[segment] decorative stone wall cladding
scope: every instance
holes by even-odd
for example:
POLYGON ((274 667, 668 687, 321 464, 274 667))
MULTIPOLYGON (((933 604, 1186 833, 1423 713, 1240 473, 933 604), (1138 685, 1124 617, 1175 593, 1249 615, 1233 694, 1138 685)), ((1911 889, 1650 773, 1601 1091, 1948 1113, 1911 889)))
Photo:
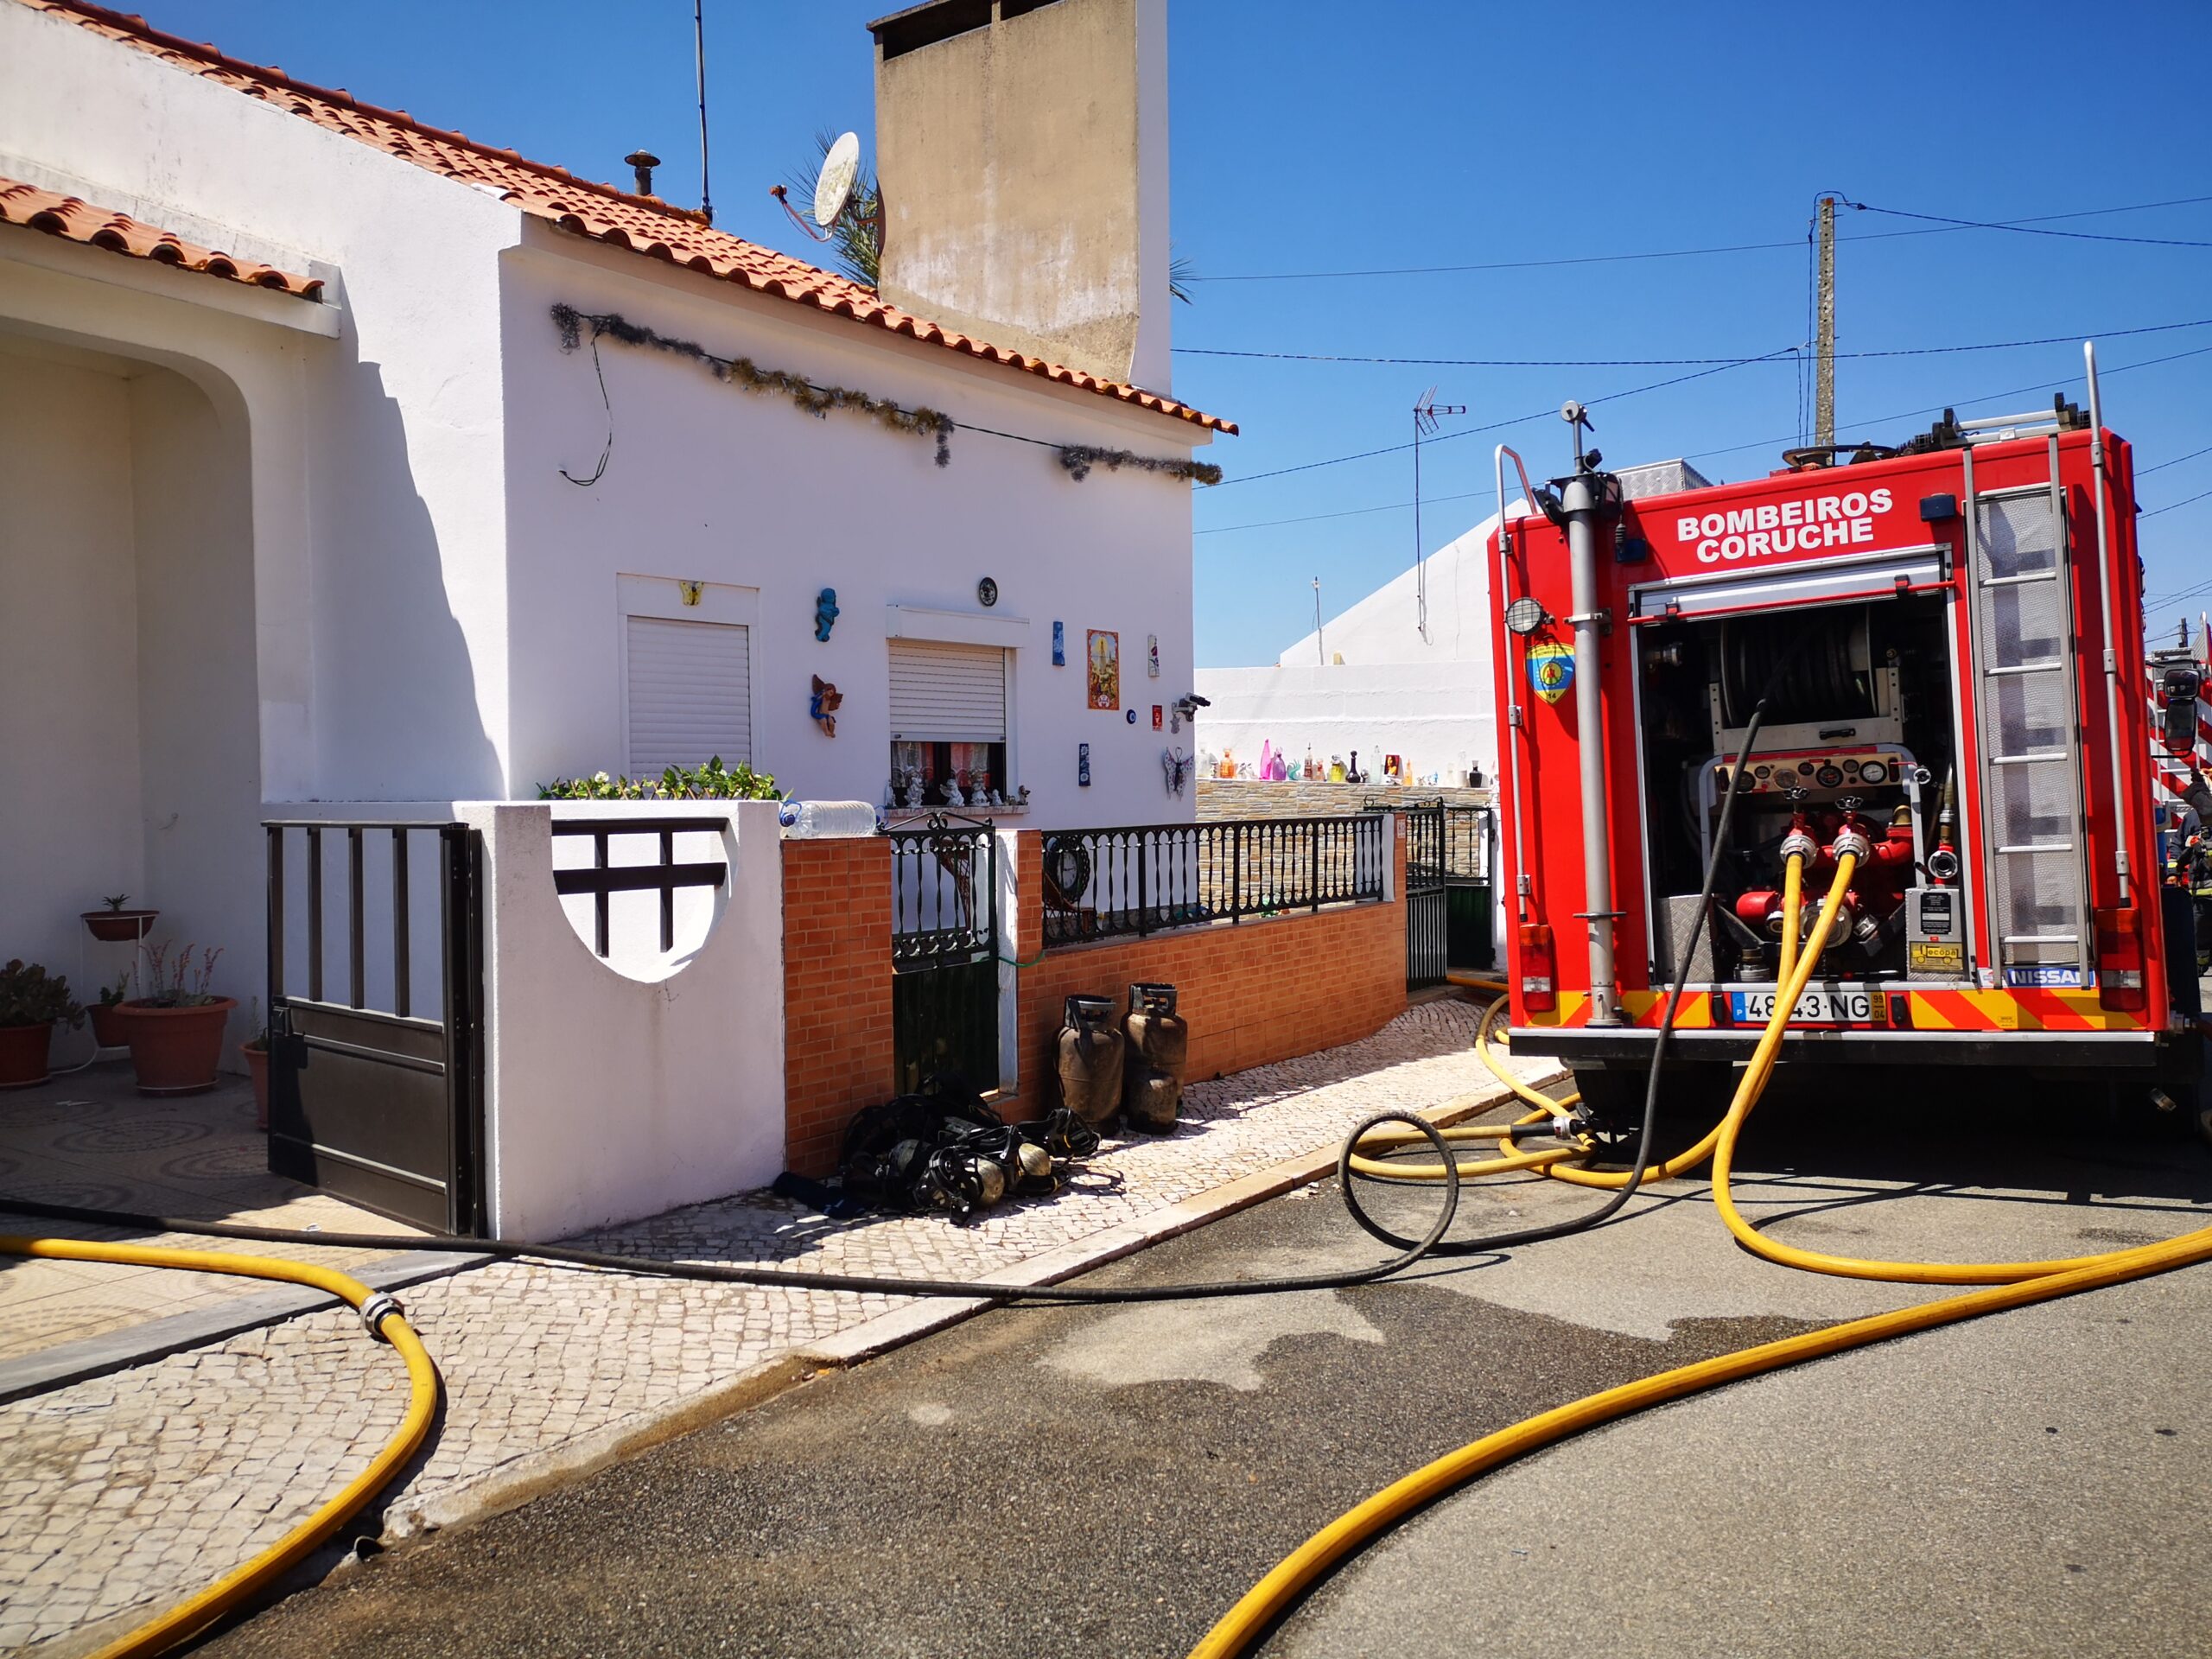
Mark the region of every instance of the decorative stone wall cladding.
POLYGON ((1367 785, 1275 782, 1199 778, 1197 781, 1197 817, 1202 822, 1246 819, 1338 816, 1362 810, 1370 801, 1406 800, 1429 803, 1440 798, 1450 805, 1490 804, 1492 798, 1490 789, 1408 786, 1402 789, 1385 784, 1367 785))
POLYGON ((817 1177, 833 1173, 844 1127, 860 1108, 888 1098, 896 1091, 892 1002, 892 883, 889 842, 879 836, 846 839, 787 840, 782 843, 784 887, 786 1167, 817 1177))
POLYGON ((1203 1080, 1368 1037, 1407 1007, 1403 840, 1395 840, 1391 900, 1043 950, 1041 836, 1027 831, 1017 837, 1019 961, 1018 998, 1020 1116, 1038 1116, 1058 1103, 1057 1043, 1067 995, 1108 995, 1125 1014, 1128 985, 1137 981, 1173 982, 1191 1036, 1186 1080, 1203 1080))

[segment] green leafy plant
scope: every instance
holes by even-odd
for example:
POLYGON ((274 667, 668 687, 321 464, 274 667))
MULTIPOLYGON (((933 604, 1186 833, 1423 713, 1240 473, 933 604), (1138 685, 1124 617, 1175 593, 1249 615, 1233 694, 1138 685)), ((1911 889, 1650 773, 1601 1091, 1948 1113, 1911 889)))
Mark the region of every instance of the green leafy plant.
POLYGON ((782 798, 772 775, 754 772, 747 762, 728 769, 718 755, 702 766, 688 769, 669 766, 658 779, 611 777, 604 770, 583 779, 557 780, 537 786, 540 800, 729 799, 773 800, 782 798))
POLYGON ((151 989, 138 1001, 141 1006, 164 1007, 192 1007, 207 1006, 224 999, 210 988, 215 966, 224 950, 218 946, 201 950, 195 962, 195 944, 186 944, 171 962, 168 941, 143 947, 147 964, 146 982, 151 989))
POLYGON ((0 968, 0 1027, 35 1027, 62 1022, 75 1029, 83 1022, 83 1009, 72 995, 66 977, 49 976, 44 967, 13 958, 0 968))
POLYGON ((113 985, 103 985, 98 995, 99 1004, 103 1007, 113 1007, 124 1001, 127 996, 131 977, 130 970, 127 969, 121 972, 113 985))
POLYGON ((106 909, 112 912, 120 912, 130 896, 126 893, 105 897, 102 901, 106 909))

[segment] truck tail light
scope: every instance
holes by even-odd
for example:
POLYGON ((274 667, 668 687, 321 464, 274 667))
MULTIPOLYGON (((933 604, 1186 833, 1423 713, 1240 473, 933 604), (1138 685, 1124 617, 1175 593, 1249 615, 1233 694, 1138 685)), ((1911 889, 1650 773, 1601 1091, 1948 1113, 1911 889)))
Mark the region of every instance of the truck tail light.
POLYGON ((2101 1005, 2107 1009, 2120 1012, 2141 1012, 2147 1007, 2144 954, 2138 908, 2099 909, 2095 913, 2098 979, 2101 1005))
POLYGON ((1556 1007, 1556 976, 1553 931, 1548 925, 1523 924, 1519 926, 1519 988, 1523 1009, 1529 1012, 1548 1012, 1556 1007))

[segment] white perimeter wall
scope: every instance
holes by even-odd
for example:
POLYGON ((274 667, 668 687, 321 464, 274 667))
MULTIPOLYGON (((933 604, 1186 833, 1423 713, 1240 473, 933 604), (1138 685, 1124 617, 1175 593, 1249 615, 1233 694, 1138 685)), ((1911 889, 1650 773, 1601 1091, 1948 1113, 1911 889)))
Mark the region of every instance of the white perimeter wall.
POLYGON ((1009 772, 1033 794, 1027 827, 1189 820, 1196 798, 1166 792, 1159 757, 1170 743, 1196 753, 1192 733, 1153 732, 1149 711, 1192 690, 1190 486, 1154 474, 1099 469, 1076 483, 1046 448, 965 430, 952 435, 950 465, 938 468, 931 441, 896 435, 849 412, 813 420, 781 397, 752 396, 668 353, 601 342, 615 442, 605 476, 586 489, 559 476, 591 473, 607 429, 588 350, 563 354, 549 308, 611 312, 710 349, 1009 432, 1171 456, 1185 455, 1192 429, 931 346, 893 338, 533 226, 505 267, 509 497, 515 793, 556 777, 621 769, 619 575, 701 580, 756 589, 754 763, 800 798, 881 802, 889 767, 886 607, 893 603, 1029 623, 1011 679, 1009 772), (1139 722, 1085 708, 1084 635, 1092 627, 1120 632, 1123 707, 1138 706, 1139 722), (835 683, 844 696, 834 740, 807 716, 813 675, 835 683), (813 638, 817 593, 834 587, 842 612, 827 644, 813 638), (1065 624, 1067 666, 1050 663, 1053 620, 1065 624), (1077 787, 1077 744, 1091 743, 1092 787, 1077 787), (985 612, 975 592, 985 575, 999 583, 998 605, 985 612), (1161 677, 1146 676, 1147 636, 1160 639, 1161 677))
POLYGON ((1319 760, 1357 753, 1361 767, 1380 776, 1384 754, 1398 753, 1416 779, 1465 785, 1470 766, 1494 774, 1497 748, 1489 613, 1489 570, 1484 543, 1497 522, 1493 515, 1434 553, 1427 561, 1427 631, 1421 632, 1418 573, 1407 570, 1284 651, 1275 667, 1207 669, 1198 676, 1199 691, 1213 702, 1200 715, 1205 747, 1217 756, 1229 749, 1237 762, 1256 765, 1265 741, 1301 760, 1309 745, 1319 760))
POLYGON ((1228 748, 1237 763, 1257 766, 1263 741, 1301 761, 1309 746, 1319 761, 1357 753, 1359 766, 1380 779, 1385 753, 1400 753, 1413 777, 1423 780, 1437 772, 1442 783, 1465 785, 1469 766, 1480 766, 1487 781, 1495 761, 1495 724, 1487 664, 1440 663, 1204 670, 1198 676, 1201 692, 1213 702, 1201 715, 1204 747, 1217 757, 1228 748))
MULTIPOLYGON (((554 890, 553 806, 467 803, 458 812, 483 833, 486 891, 487 1201, 496 1236, 550 1238, 766 1185, 785 1166, 780 841, 773 802, 652 808, 722 824, 729 877, 702 941, 670 963, 624 960, 628 974, 594 957, 554 890)), ((651 910, 656 898, 615 894, 615 906, 651 910)), ((558 808, 564 816, 614 816, 605 806, 558 808)))

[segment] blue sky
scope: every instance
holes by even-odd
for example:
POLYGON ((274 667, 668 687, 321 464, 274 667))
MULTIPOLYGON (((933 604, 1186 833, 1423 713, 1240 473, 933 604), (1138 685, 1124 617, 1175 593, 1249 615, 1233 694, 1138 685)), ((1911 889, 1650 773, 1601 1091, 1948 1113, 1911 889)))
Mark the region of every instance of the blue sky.
MULTIPOLYGON (((1830 189, 1873 207, 1984 222, 2212 196, 2212 130, 2204 119, 2212 9, 2202 0, 1861 8, 1861 16, 1767 3, 1488 7, 1452 0, 1173 0, 1170 23, 1174 238, 1206 280, 1175 314, 1177 394, 1243 426, 1211 449, 1232 481, 1197 495, 1197 647, 1202 665, 1268 661, 1311 626, 1313 576, 1332 615, 1413 561, 1412 461, 1402 450, 1269 478, 1255 475, 1407 442, 1416 396, 1469 406, 1423 454, 1424 531, 1431 551, 1484 514, 1491 444, 1510 441, 1548 471, 1563 464, 1565 429, 1549 414, 1491 433, 1470 430, 1582 398, 1614 463, 1688 454, 1715 480, 1765 472, 1800 429, 1798 370, 1790 359, 1731 369, 1630 397, 1617 394, 1704 367, 1639 359, 1737 359, 1793 348, 1807 337, 1806 228, 1815 194, 1830 189), (1245 276, 1561 260, 1747 244, 1785 245, 1693 257, 1385 276, 1230 282, 1245 276), (1497 367, 1363 365, 1205 356, 1200 349, 1404 358, 1588 360, 1590 366, 1497 367)), ((1839 361, 1838 437, 1904 438, 1948 403, 1967 414, 2028 409, 2079 385, 2079 336, 2099 336, 2107 423, 2136 444, 2145 509, 2141 536, 2153 595, 2212 580, 2212 246, 2085 239, 2089 235, 2212 244, 2212 200, 2044 223, 2075 237, 1933 226, 1875 211, 1843 213, 1838 265, 1840 353, 2069 337, 2046 346, 1839 361)), ((620 157, 641 143, 664 156, 663 194, 697 199, 690 6, 683 0, 302 6, 270 0, 138 0, 152 23, 598 178, 625 177, 620 157)), ((765 192, 808 155, 817 128, 872 130, 870 3, 816 0, 707 0, 715 200, 723 228, 810 257, 765 192)), ((2152 610, 2158 630, 2212 602, 2211 592, 2152 610)))

